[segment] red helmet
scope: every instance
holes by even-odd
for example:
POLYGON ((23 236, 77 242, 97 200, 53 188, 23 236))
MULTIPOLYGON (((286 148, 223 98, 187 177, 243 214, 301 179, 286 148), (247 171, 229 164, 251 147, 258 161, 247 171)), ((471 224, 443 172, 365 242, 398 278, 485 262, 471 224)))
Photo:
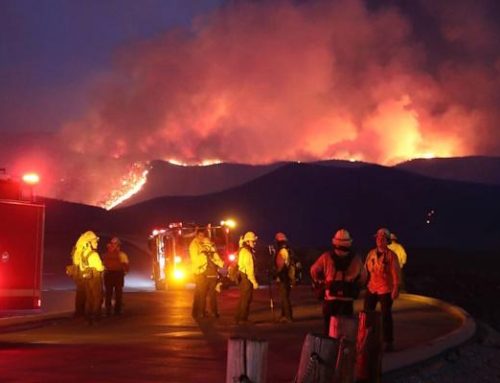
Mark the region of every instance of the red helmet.
POLYGON ((281 232, 279 232, 275 235, 275 239, 277 242, 286 241, 287 241, 287 238, 285 234, 281 232))

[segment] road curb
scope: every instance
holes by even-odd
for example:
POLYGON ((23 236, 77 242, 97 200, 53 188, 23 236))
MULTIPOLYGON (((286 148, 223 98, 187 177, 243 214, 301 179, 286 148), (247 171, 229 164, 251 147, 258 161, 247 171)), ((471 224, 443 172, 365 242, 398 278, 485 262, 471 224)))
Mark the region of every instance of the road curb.
POLYGON ((63 311, 59 312, 45 313, 27 314, 27 315, 12 316, 0 318, 0 328, 16 326, 45 321, 70 317, 74 313, 71 311, 63 311))
POLYGON ((438 307, 461 321, 461 326, 447 334, 439 337, 420 345, 397 352, 385 354, 382 363, 382 371, 385 373, 411 366, 432 358, 446 351, 462 344, 473 337, 476 331, 476 323, 470 314, 463 309, 459 307, 438 299, 434 298, 411 294, 402 294, 401 298, 438 307))

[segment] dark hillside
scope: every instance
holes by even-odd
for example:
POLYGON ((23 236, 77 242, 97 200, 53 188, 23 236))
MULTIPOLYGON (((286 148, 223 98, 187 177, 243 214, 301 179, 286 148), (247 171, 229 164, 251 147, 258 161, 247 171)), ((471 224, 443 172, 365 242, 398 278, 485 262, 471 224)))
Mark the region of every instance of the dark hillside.
POLYGON ((175 197, 159 198, 136 205, 111 211, 107 216, 107 225, 120 232, 148 233, 154 226, 174 221, 215 222, 230 215, 240 223, 240 230, 254 229, 266 241, 271 239, 274 232, 284 230, 297 243, 304 245, 316 245, 328 242, 333 231, 342 226, 350 229, 358 244, 363 247, 371 244, 373 234, 378 226, 386 226, 394 230, 412 246, 487 248, 499 245, 500 226, 496 223, 500 210, 500 187, 433 179, 390 168, 372 165, 355 168, 328 167, 308 164, 289 164, 241 186, 218 193, 197 197, 175 197), (473 238, 482 238, 478 244, 473 238))
POLYGON ((141 191, 125 202, 120 206, 128 206, 149 200, 154 198, 168 196, 197 196, 217 192, 237 186, 259 177, 276 169, 284 165, 282 163, 278 163, 266 165, 257 165, 235 164, 225 163, 207 166, 178 166, 162 161, 153 161, 151 170, 148 175, 148 180, 141 191))
POLYGON ((500 185, 500 157, 494 157, 475 156, 471 157, 444 158, 426 159, 417 159, 409 161, 396 165, 396 168, 427 176, 441 179, 500 185))

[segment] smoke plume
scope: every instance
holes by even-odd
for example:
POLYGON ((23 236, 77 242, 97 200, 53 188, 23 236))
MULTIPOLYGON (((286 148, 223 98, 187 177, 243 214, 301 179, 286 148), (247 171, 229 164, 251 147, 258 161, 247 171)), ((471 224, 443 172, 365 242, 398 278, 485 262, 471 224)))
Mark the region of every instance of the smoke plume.
MULTIPOLYGON (((494 0, 441 2, 430 0, 413 1, 411 6, 384 1, 339 0, 335 1, 234 1, 195 21, 189 30, 170 30, 154 39, 124 46, 116 52, 113 70, 101 76, 93 88, 91 107, 85 114, 67 122, 56 138, 58 158, 56 168, 72 175, 80 171, 84 180, 98 181, 101 193, 133 162, 155 159, 174 159, 188 163, 198 163, 208 159, 245 163, 266 163, 280 160, 353 159, 390 165, 410 158, 430 156, 455 156, 499 153, 500 134, 497 126, 499 119, 500 39, 499 26, 494 16, 500 14, 494 0)), ((80 188, 80 200, 96 203, 97 195, 84 198, 80 188)))

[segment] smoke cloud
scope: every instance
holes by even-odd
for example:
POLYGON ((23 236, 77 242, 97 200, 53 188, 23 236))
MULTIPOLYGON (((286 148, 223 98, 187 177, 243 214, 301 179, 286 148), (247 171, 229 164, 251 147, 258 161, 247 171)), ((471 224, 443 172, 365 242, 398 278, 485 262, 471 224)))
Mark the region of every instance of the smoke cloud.
MULTIPOLYGON (((188 163, 197 163, 209 159, 245 163, 266 163, 280 160, 353 159, 390 165, 411 158, 427 156, 497 155, 499 151, 500 30, 496 15, 500 14, 494 0, 441 2, 430 0, 413 1, 411 7, 383 1, 340 0, 336 1, 235 1, 196 21, 190 30, 170 30, 155 39, 125 46, 116 52, 113 70, 101 76, 94 86, 90 108, 85 114, 65 124, 55 140, 55 167, 68 174, 82 173, 83 179, 100 179, 100 192, 133 162, 155 159, 174 159, 188 163)), ((97 196, 84 196, 80 188, 78 199, 95 203, 97 196)))

